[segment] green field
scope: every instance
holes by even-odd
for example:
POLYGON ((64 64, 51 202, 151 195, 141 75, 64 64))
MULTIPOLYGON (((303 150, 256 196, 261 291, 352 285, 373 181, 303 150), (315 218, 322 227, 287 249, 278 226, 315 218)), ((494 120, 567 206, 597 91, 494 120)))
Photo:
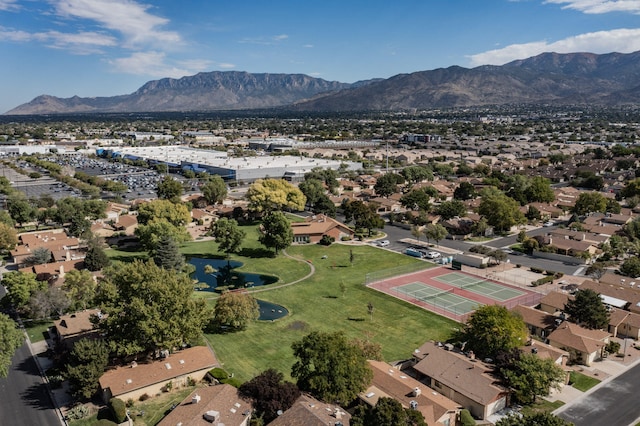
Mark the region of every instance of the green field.
MULTIPOLYGON (((267 287, 259 287, 254 290, 257 298, 282 305, 290 311, 289 316, 274 322, 254 322, 244 331, 225 334, 207 334, 207 338, 225 369, 244 382, 270 367, 279 370, 288 377, 294 360, 290 345, 312 331, 344 331, 349 338, 367 339, 381 344, 384 360, 391 361, 409 358, 414 350, 428 340, 446 340, 460 324, 415 306, 365 287, 364 280, 367 273, 422 262, 411 257, 365 245, 352 245, 334 244, 328 247, 317 245, 292 246, 286 251, 294 260, 281 254, 275 256, 258 243, 257 225, 242 227, 247 234, 239 254, 230 258, 245 263, 239 270, 277 276, 278 282, 267 287), (292 285, 274 288, 303 278, 310 273, 312 264, 316 271, 310 278, 292 285), (373 317, 368 312, 369 301, 374 305, 373 317), (354 256, 354 263, 350 264, 350 250, 354 256), (340 284, 344 283, 344 294, 340 284)), ((182 245, 181 251, 185 256, 220 257, 215 241, 194 241, 182 245)), ((129 261, 135 258, 148 258, 145 252, 108 249, 107 253, 113 259, 129 261)), ((207 297, 211 306, 215 305, 215 294, 207 292, 196 292, 197 297, 207 297)))

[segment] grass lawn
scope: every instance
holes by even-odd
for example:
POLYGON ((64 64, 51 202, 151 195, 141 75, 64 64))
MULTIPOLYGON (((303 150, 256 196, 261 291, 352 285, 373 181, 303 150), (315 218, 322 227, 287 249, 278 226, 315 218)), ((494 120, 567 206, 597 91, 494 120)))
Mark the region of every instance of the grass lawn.
POLYGON ((53 321, 24 321, 24 325, 28 335, 31 342, 34 343, 45 340, 45 332, 47 332, 49 327, 53 326, 53 321))
POLYGON ((522 407, 521 412, 523 414, 530 414, 540 412, 551 412, 564 405, 564 402, 558 400, 553 402, 548 401, 543 399, 539 399, 536 403, 522 407))
POLYGON ((570 374, 570 379, 569 384, 575 388, 583 392, 587 391, 600 382, 600 380, 583 374, 578 372, 572 371, 570 374))
MULTIPOLYGON (((342 331, 350 338, 369 339, 381 345, 385 360, 389 361, 409 358, 414 350, 428 340, 446 340, 458 323, 365 287, 363 283, 366 273, 422 261, 396 253, 367 246, 350 246, 335 244, 329 247, 314 245, 293 246, 287 249, 288 253, 313 264, 317 272, 309 279, 291 286, 255 293, 255 297, 285 306, 291 312, 288 317, 272 322, 253 322, 246 330, 234 333, 206 335, 225 369, 244 382, 268 368, 274 368, 284 373, 288 377, 294 361, 291 344, 313 331, 342 331), (374 315, 370 318, 367 306, 370 301, 374 307, 374 315), (354 250, 354 265, 350 264, 350 250, 354 250), (341 282, 345 287, 344 295, 341 290, 341 282)), ((272 273, 287 268, 279 258, 270 260, 272 273)), ((254 271, 253 258, 247 265, 247 269, 254 271)))

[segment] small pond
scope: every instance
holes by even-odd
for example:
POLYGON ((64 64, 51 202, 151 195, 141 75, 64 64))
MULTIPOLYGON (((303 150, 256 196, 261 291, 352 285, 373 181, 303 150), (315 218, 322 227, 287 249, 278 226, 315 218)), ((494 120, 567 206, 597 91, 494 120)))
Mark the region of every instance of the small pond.
POLYGON ((259 320, 266 321, 278 319, 283 317, 288 314, 288 310, 282 306, 269 302, 263 300, 257 299, 257 302, 259 306, 260 312, 259 320))
POLYGON ((244 288, 248 288, 270 284, 277 282, 277 278, 273 276, 234 271, 243 264, 237 261, 228 261, 223 259, 203 258, 191 257, 188 262, 196 267, 193 278, 208 285, 208 287, 199 289, 202 291, 207 291, 214 292, 217 286, 227 286, 231 289, 244 288), (208 274, 204 271, 207 264, 214 268, 214 272, 208 274))

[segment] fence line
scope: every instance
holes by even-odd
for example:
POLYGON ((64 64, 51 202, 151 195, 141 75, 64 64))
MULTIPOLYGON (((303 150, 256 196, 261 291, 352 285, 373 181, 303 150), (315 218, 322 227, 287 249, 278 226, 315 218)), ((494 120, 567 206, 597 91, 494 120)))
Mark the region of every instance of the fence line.
POLYGON ((421 261, 419 262, 411 263, 409 264, 373 272, 367 273, 365 276, 365 285, 368 285, 374 282, 395 277, 428 269, 432 268, 432 265, 430 263, 421 261))

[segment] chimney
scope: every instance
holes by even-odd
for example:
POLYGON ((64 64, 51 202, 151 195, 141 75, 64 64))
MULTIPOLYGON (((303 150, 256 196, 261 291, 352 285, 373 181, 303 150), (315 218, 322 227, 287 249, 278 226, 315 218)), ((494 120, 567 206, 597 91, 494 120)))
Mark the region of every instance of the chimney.
POLYGON ((473 351, 469 351, 468 353, 468 357, 472 360, 475 360, 475 355, 473 351))
POLYGON ((63 265, 60 265, 59 270, 59 277, 61 278, 65 276, 64 267, 63 265))
POLYGON ((192 404, 198 404, 201 398, 199 394, 198 396, 197 392, 193 397, 192 400, 192 404))

